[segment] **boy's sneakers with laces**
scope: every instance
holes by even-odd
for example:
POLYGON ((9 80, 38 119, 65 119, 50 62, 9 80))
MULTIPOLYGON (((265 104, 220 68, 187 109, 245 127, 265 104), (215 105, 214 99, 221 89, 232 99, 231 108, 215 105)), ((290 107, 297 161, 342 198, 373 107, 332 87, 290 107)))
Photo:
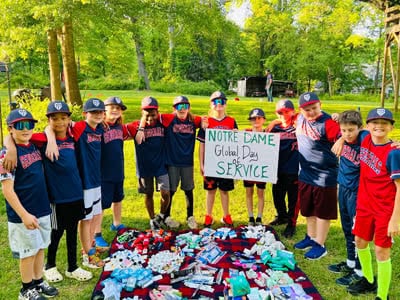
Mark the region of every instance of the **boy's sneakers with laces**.
POLYGON ((150 226, 151 230, 159 230, 161 227, 159 223, 157 222, 156 218, 152 218, 154 219, 150 219, 150 226))
POLYGON ((257 217, 255 221, 255 225, 258 226, 259 225, 263 225, 261 217, 257 217))
POLYGON ((180 227, 180 223, 177 221, 173 219, 169 216, 165 218, 164 222, 169 229, 176 229, 180 227))
POLYGON ((296 231, 296 226, 291 224, 288 224, 285 229, 283 233, 283 235, 285 238, 289 238, 293 237, 293 236, 296 231))
POLYGON ((112 223, 110 226, 110 230, 113 231, 118 231, 122 229, 125 229, 126 228, 124 224, 121 224, 117 225, 117 226, 112 223))
POLYGON ((330 265, 328 266, 328 270, 334 273, 348 273, 353 272, 353 268, 349 267, 345 261, 343 261, 336 264, 330 265))
POLYGON ((313 240, 313 245, 311 249, 307 252, 306 252, 304 256, 306 259, 313 260, 317 260, 327 255, 327 251, 325 247, 321 245, 314 241, 313 240))
POLYGON ((198 225, 194 216, 190 216, 187 220, 188 227, 193 230, 193 229, 197 229, 198 227, 198 225))
POLYGON ((253 217, 249 217, 248 227, 249 226, 255 226, 255 218, 253 217))
POLYGON ((300 241, 295 244, 294 243, 294 248, 297 249, 301 250, 305 250, 313 246, 314 244, 313 240, 306 234, 304 239, 300 241))
POLYGON ((62 274, 58 271, 57 267, 51 267, 53 268, 45 269, 43 271, 44 276, 48 282, 58 282, 63 280, 63 278, 62 274))
POLYGON ((335 280, 337 281, 335 281, 338 285, 347 286, 348 286, 362 279, 363 278, 359 276, 353 271, 335 280))
POLYGON ((34 286, 33 288, 27 289, 23 291, 21 290, 18 297, 18 300, 45 300, 46 298, 41 295, 40 294, 36 289, 34 286))
POLYGON ((39 293, 48 298, 55 297, 57 294, 58 296, 58 289, 54 287, 49 285, 47 281, 42 281, 42 282, 36 285, 35 288, 39 293))
POLYGON ((227 215, 221 219, 221 223, 222 223, 227 226, 232 227, 233 227, 233 222, 231 217, 229 214, 227 215))
POLYGON ((288 222, 287 218, 283 218, 278 216, 276 216, 274 220, 269 223, 269 225, 273 226, 286 224, 288 222))
POLYGON ((208 215, 205 216, 204 225, 206 227, 210 227, 214 222, 214 220, 212 216, 208 215))
POLYGON ((351 284, 347 287, 347 290, 350 294, 355 295, 363 294, 368 293, 375 293, 377 289, 377 285, 375 277, 373 283, 369 283, 367 279, 364 277, 363 276, 360 280, 351 284))
POLYGON ((104 239, 102 235, 98 236, 96 236, 94 240, 95 244, 97 250, 101 253, 108 251, 110 246, 104 239))

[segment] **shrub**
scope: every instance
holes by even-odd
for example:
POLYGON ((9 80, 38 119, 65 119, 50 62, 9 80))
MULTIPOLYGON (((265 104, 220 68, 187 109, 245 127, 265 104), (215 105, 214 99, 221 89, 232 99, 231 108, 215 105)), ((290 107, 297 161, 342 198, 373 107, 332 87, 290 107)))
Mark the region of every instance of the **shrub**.
POLYGON ((174 79, 172 79, 167 81, 163 80, 164 81, 153 82, 151 85, 152 90, 167 93, 176 93, 194 95, 209 95, 213 92, 222 88, 213 81, 206 81, 196 82, 174 79))
POLYGON ((81 89, 104 90, 128 90, 137 88, 137 83, 135 83, 132 79, 132 78, 125 77, 121 77, 107 76, 108 77, 104 77, 93 79, 88 79, 84 81, 79 83, 80 90, 81 89))

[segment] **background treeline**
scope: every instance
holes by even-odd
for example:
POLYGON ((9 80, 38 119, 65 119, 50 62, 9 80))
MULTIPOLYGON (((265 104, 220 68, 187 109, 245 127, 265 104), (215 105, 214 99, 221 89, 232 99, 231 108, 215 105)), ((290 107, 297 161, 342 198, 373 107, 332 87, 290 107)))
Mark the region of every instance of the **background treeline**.
MULTIPOLYGON (((206 95, 218 88, 227 89, 230 81, 249 75, 263 75, 264 68, 271 68, 276 79, 297 81, 299 91, 312 90, 316 82, 323 82, 328 93, 348 92, 357 87, 378 88, 380 56, 383 52, 383 13, 368 3, 348 0, 249 0, 253 12, 242 28, 225 17, 233 7, 241 5, 247 1, 187 0, 1 0, 0 5, 0 60, 10 63, 13 88, 24 87, 36 88, 47 85, 63 71, 67 74, 67 90, 75 80, 77 89, 150 89, 166 92, 206 95), (69 63, 76 66, 75 72, 70 68, 69 63), (370 78, 365 75, 367 67, 370 78)), ((6 79, 3 72, 0 76, 0 87, 6 87, 6 79)), ((77 94, 71 94, 74 102, 80 103, 77 94)))

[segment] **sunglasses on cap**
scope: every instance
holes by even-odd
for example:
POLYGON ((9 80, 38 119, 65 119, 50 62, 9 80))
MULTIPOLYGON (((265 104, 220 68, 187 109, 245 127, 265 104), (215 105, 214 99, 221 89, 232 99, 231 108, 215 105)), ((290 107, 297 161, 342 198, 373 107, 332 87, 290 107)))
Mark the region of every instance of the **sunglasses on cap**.
POLYGON ((179 111, 185 109, 185 110, 189 109, 190 105, 187 103, 181 103, 176 105, 175 104, 175 109, 179 111))
POLYGON ((13 128, 17 130, 22 130, 24 129, 31 130, 33 129, 35 125, 34 122, 30 121, 20 121, 12 124, 13 128))
POLYGON ((226 100, 224 99, 213 99, 212 101, 213 105, 219 105, 217 104, 224 105, 226 104, 226 100))

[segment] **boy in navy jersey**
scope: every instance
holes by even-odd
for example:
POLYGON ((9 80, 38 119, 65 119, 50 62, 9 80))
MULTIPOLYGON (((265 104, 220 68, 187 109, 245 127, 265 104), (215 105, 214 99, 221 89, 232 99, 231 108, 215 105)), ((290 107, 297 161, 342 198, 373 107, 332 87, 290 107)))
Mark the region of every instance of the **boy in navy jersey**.
POLYGON ((297 144, 296 131, 294 124, 296 116, 293 103, 289 100, 282 99, 276 104, 276 113, 280 122, 273 127, 270 132, 280 134, 279 163, 278 164, 278 180, 276 184, 273 184, 272 189, 274 204, 277 214, 276 218, 269 224, 272 225, 288 224, 285 229, 283 235, 288 238, 293 236, 295 232, 299 208, 297 204, 298 202, 298 175, 299 157, 297 144), (288 204, 286 209, 285 198, 287 194, 288 204))
POLYGON ((348 286, 347 290, 352 294, 371 293, 377 291, 376 299, 387 300, 392 276, 391 251, 394 236, 400 236, 400 150, 393 147, 393 142, 389 139, 388 135, 393 129, 394 120, 391 112, 383 108, 377 108, 368 112, 366 129, 371 133, 361 141, 360 156, 360 177, 357 198, 356 213, 353 231, 355 238, 356 246, 364 277, 360 280, 348 286), (369 245, 370 241, 374 241, 377 264, 377 278, 374 277, 371 254, 369 245))
POLYGON ((321 104, 319 98, 315 93, 308 92, 301 95, 299 101, 300 113, 297 119, 296 134, 298 143, 300 167, 299 180, 299 195, 300 207, 302 215, 306 217, 307 227, 307 233, 304 239, 293 246, 297 249, 305 250, 311 247, 311 249, 305 253, 305 258, 312 260, 320 259, 328 253, 324 245, 329 231, 330 224, 330 220, 337 219, 337 183, 338 161, 335 155, 331 150, 332 145, 340 136, 340 127, 330 116, 321 110, 321 104))
POLYGON ((336 280, 336 284, 347 286, 362 278, 361 267, 356 252, 352 231, 356 209, 357 196, 360 171, 360 160, 359 156, 361 140, 369 133, 367 131, 361 130, 362 124, 361 114, 357 111, 351 110, 342 112, 339 116, 338 122, 339 122, 344 143, 343 148, 340 154, 340 161, 337 181, 339 185, 338 197, 341 222, 342 229, 346 240, 347 260, 327 267, 331 272, 338 273, 344 273, 344 275, 336 280))
POLYGON ((54 296, 58 294, 58 290, 50 286, 43 279, 44 249, 49 246, 51 229, 50 216, 51 211, 48 198, 41 155, 39 151, 30 141, 35 121, 30 113, 24 109, 14 109, 8 116, 6 120, 10 134, 16 146, 17 154, 17 168, 11 172, 6 171, 0 163, 0 179, 6 203, 10 247, 14 257, 19 259, 22 288, 18 296, 18 300, 40 300, 47 299, 40 294, 47 296, 54 296))
POLYGON ((143 98, 141 103, 142 117, 141 121, 135 121, 125 125, 129 136, 135 138, 136 170, 138 177, 139 193, 145 194, 145 205, 150 218, 150 227, 154 230, 158 229, 162 226, 166 226, 165 221, 165 215, 170 201, 168 172, 166 167, 165 148, 165 128, 159 120, 158 103, 156 99, 150 96, 143 98), (154 188, 155 186, 154 179, 157 185, 157 190, 160 190, 161 196, 160 214, 155 215, 154 208, 154 188), (137 132, 143 132, 144 140, 137 138, 137 132), (145 124, 144 128, 141 124, 145 124))

